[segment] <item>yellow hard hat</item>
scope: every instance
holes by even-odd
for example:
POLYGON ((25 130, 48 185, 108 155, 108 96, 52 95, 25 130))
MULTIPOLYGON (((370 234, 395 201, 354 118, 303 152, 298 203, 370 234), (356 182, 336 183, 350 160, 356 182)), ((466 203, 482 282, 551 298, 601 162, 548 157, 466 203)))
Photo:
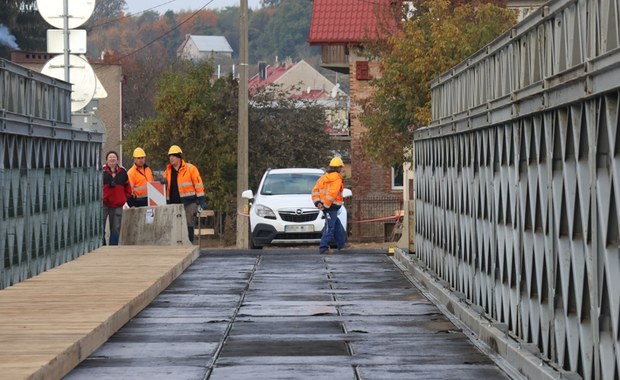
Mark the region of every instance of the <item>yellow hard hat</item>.
POLYGON ((182 154, 182 151, 180 147, 176 145, 173 145, 169 148, 168 155, 177 154, 182 154))
POLYGON ((146 157, 145 151, 142 148, 138 147, 134 149, 133 154, 133 158, 139 158, 146 157))
POLYGON ((329 164, 329 166, 334 167, 343 167, 344 165, 343 161, 342 161, 341 157, 337 156, 333 158, 332 159, 329 164))

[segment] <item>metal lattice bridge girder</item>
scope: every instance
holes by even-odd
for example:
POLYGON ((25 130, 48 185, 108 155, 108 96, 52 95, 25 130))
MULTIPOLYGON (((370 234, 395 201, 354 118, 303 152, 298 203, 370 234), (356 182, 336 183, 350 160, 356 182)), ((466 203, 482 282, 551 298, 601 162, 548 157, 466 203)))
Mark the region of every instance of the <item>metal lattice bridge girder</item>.
POLYGON ((101 134, 71 128, 70 98, 71 90, 70 84, 36 73, 4 60, 0 60, 0 258, 0 289, 18 282, 73 259, 100 246, 102 242, 103 231, 101 209, 102 191, 100 169, 101 134))
POLYGON ((480 306, 487 316, 507 325, 510 332, 523 342, 535 345, 544 361, 587 379, 619 379, 620 373, 620 139, 618 128, 620 119, 620 0, 563 0, 550 2, 482 50, 432 82, 433 123, 415 133, 416 219, 416 251, 425 266, 447 282, 452 290, 465 294, 468 302, 480 306))

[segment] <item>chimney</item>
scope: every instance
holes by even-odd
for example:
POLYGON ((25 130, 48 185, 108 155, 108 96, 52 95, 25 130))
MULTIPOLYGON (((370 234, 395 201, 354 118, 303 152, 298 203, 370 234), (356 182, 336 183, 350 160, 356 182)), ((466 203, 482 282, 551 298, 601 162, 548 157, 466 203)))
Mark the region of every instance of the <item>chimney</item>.
POLYGON ((261 80, 265 80, 267 75, 267 66, 266 62, 262 61, 258 63, 259 79, 261 80))
POLYGON ((284 67, 288 69, 289 68, 293 66, 293 61, 291 57, 287 57, 284 62, 284 67))

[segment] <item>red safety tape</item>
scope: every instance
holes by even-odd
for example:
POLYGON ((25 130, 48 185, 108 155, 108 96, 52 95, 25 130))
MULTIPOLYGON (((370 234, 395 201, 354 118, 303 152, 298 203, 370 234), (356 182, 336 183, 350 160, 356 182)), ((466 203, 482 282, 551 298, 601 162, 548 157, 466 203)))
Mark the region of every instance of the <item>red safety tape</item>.
MULTIPOLYGON (((368 219, 357 221, 355 221, 349 220, 349 223, 353 224, 362 223, 366 223, 380 221, 392 220, 392 219, 396 220, 402 218, 399 216, 390 216, 388 217, 384 217, 378 218, 368 219)), ((249 213, 237 212, 237 216, 238 215, 246 217, 249 217, 249 213)))
POLYGON ((390 217, 385 217, 369 219, 362 220, 356 221, 349 220, 349 223, 353 224, 362 223, 366 223, 380 221, 392 220, 392 219, 396 220, 402 218, 399 216, 388 216, 390 217))

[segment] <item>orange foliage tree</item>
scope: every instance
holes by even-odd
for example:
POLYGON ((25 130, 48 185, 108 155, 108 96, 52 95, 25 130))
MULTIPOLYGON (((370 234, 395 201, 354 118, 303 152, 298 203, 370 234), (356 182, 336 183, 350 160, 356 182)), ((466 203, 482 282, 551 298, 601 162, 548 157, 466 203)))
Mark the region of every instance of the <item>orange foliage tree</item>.
POLYGON ((418 0, 414 2, 415 8, 410 16, 402 25, 402 33, 393 35, 384 44, 378 45, 383 77, 372 82, 376 91, 363 106, 365 110, 361 121, 366 128, 363 138, 366 152, 378 162, 388 165, 394 165, 410 160, 410 149, 413 139, 413 132, 416 128, 429 125, 431 117, 431 105, 430 82, 435 78, 479 49, 516 23, 516 13, 505 8, 502 1, 418 0))

